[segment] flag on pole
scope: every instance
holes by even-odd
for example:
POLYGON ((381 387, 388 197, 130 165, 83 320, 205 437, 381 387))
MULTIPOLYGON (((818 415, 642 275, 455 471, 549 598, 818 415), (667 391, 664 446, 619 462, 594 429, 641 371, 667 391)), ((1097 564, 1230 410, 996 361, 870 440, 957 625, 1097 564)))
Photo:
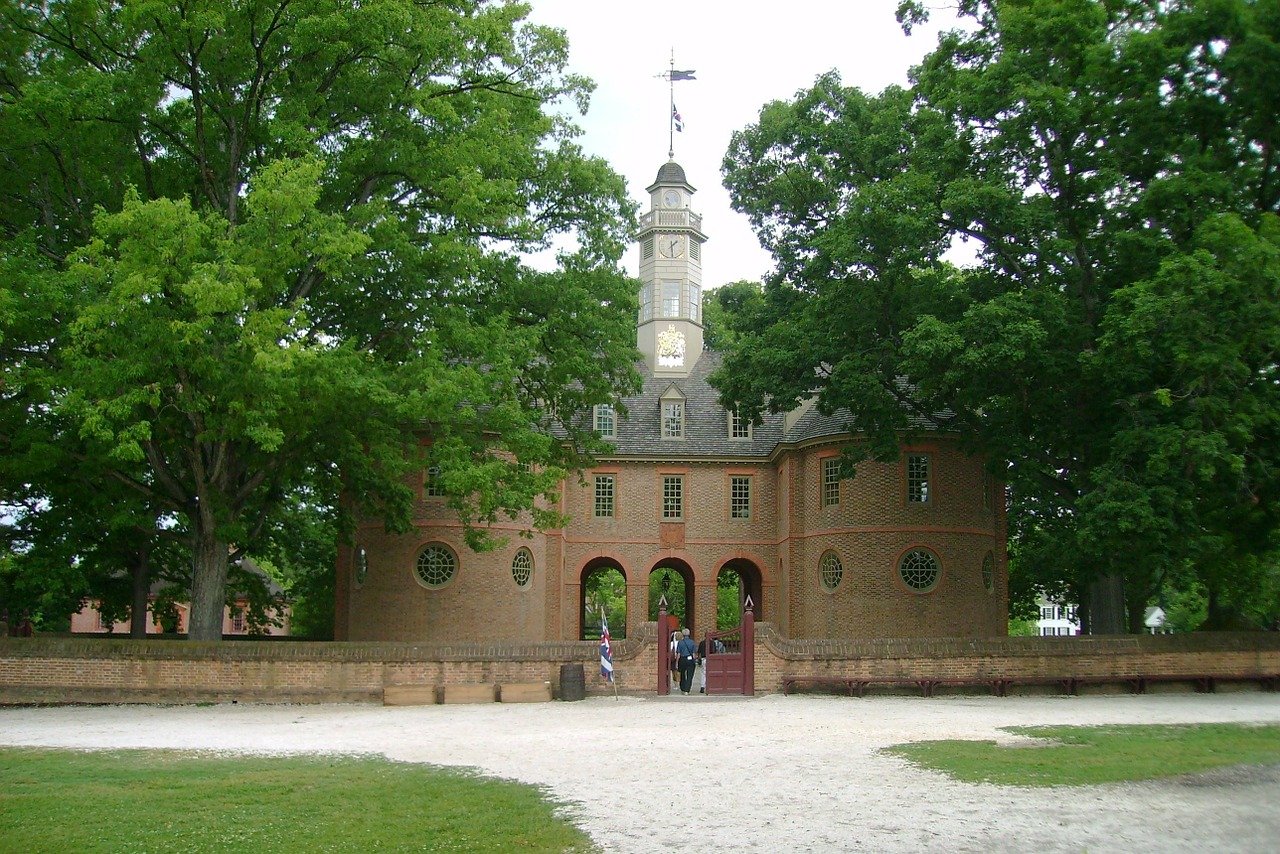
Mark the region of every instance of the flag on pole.
POLYGON ((696 80, 695 74, 696 70, 673 70, 668 71, 668 79, 671 81, 696 80))
POLYGON ((601 658, 601 676, 611 683, 614 679, 610 637, 606 616, 602 611, 601 638, 600 654, 601 658))
POLYGON ((683 132, 683 121, 681 116, 673 102, 672 107, 672 118, 675 130, 678 132, 683 132))

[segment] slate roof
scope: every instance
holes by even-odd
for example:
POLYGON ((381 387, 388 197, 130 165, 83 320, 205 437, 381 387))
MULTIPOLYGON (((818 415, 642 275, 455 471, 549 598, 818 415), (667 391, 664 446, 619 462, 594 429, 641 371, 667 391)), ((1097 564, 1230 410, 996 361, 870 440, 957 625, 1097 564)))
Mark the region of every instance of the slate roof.
POLYGON ((688 182, 683 168, 673 160, 669 160, 659 169, 655 181, 647 188, 650 192, 659 185, 682 185, 692 192, 696 191, 688 182))
MULTIPOLYGON (((780 445, 847 435, 852 418, 847 409, 828 415, 820 413, 810 400, 790 414, 791 426, 787 426, 788 414, 762 413, 763 424, 753 426, 750 439, 729 439, 728 413, 718 401, 718 391, 708 383, 708 376, 722 365, 722 355, 715 351, 704 351, 687 377, 656 375, 645 363, 637 366, 643 378, 642 392, 623 400, 628 415, 618 417, 615 438, 608 440, 616 450, 600 456, 610 458, 637 457, 653 459, 768 459, 780 445), (685 399, 684 438, 664 439, 661 434, 661 400, 673 385, 685 399)), ((924 418, 912 418, 912 427, 935 430, 937 425, 924 418)))

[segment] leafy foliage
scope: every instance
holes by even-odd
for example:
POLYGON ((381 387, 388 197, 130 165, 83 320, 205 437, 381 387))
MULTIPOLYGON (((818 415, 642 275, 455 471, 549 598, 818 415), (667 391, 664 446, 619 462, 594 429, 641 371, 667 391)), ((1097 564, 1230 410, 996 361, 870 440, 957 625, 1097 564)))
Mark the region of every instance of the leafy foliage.
MULTIPOLYGON (((1280 519, 1280 377, 1280 290, 1276 212, 1280 209, 1280 163, 1275 159, 1280 107, 1272 81, 1280 69, 1280 7, 1274 1, 1196 0, 1168 5, 1124 0, 967 0, 959 7, 969 26, 945 35, 912 75, 912 86, 869 95, 825 74, 792 102, 767 104, 754 125, 734 135, 723 169, 735 205, 748 215, 778 264, 762 298, 737 310, 719 385, 724 402, 750 412, 786 409, 813 395, 824 413, 843 412, 868 441, 850 450, 853 457, 894 458, 901 440, 927 422, 964 438, 1010 485, 1014 566, 1032 575, 1024 587, 1066 591, 1094 632, 1141 630, 1141 609, 1188 569, 1216 593, 1211 611, 1239 612, 1257 588, 1235 583, 1242 566, 1274 551, 1280 519), (968 244, 975 262, 959 268, 948 261, 952 247, 968 244)), ((908 26, 924 15, 923 4, 903 3, 899 14, 908 26)))
POLYGON ((75 459, 82 481, 114 483, 132 493, 152 522, 128 526, 142 538, 179 540, 192 556, 192 637, 217 638, 232 553, 256 550, 282 503, 306 493, 315 507, 378 514, 395 530, 407 525, 412 499, 409 472, 438 464, 473 547, 488 547, 485 524, 527 512, 538 527, 557 524, 552 491, 598 442, 564 416, 634 389, 632 338, 635 290, 618 265, 635 212, 618 175, 577 148, 568 109, 585 109, 590 82, 563 71, 568 49, 562 32, 525 23, 526 5, 471 0, 447 4, 338 2, 50 4, 7 1, 0 5, 0 50, 6 58, 0 114, 0 261, 6 273, 0 291, 0 444, 18 462, 4 471, 5 492, 22 491, 23 514, 43 513, 63 501, 70 516, 83 497, 57 494, 50 461, 75 459), (534 270, 520 259, 569 237, 553 271, 534 270))

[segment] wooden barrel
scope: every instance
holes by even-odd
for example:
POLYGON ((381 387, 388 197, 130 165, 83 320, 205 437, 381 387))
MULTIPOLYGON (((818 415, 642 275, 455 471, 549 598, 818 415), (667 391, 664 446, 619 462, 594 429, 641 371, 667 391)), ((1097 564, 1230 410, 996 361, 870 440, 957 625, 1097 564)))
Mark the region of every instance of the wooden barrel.
POLYGON ((581 663, 563 664, 560 669, 560 700, 575 701, 584 699, 585 691, 584 669, 581 663))

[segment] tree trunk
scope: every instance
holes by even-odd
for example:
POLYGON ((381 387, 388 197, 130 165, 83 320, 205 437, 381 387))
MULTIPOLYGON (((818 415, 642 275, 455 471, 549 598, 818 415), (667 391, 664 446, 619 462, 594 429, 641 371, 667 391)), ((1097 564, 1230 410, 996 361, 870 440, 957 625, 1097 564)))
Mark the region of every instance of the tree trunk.
POLYGON ((144 546, 138 555, 134 564, 132 576, 130 638, 141 639, 146 637, 146 626, 149 598, 150 582, 149 559, 149 549, 144 546))
POLYGON ((222 639, 222 633, 229 559, 229 545, 213 535, 198 531, 194 552, 191 605, 187 637, 192 640, 216 641, 222 639))
POLYGON ((1088 599, 1088 621, 1087 632, 1094 635, 1107 634, 1125 634, 1125 611, 1123 585, 1123 577, 1117 574, 1109 574, 1097 577, 1088 584, 1086 592, 1088 599))
POLYGON ((1144 634, 1147 630, 1145 621, 1146 617, 1146 600, 1134 597, 1127 603, 1128 625, 1129 633, 1136 634, 1144 634))

